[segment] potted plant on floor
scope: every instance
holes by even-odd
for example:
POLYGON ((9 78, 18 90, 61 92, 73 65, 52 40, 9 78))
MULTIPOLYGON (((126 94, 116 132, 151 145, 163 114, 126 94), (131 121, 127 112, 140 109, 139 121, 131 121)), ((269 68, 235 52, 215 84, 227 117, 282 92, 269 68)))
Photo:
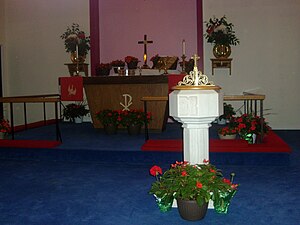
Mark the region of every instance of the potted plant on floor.
POLYGON ((135 135, 140 134, 141 128, 145 123, 145 121, 146 119, 148 124, 151 121, 152 117, 150 112, 147 113, 147 114, 142 110, 132 109, 134 110, 124 111, 123 111, 121 115, 122 119, 122 125, 125 127, 127 127, 128 133, 131 135, 135 135))
POLYGON ((149 193, 154 195, 159 206, 162 211, 166 211, 170 210, 174 199, 176 199, 178 207, 179 213, 183 219, 190 220, 200 220, 205 216, 209 200, 213 200, 214 208, 218 213, 227 213, 228 208, 231 198, 233 197, 237 190, 238 185, 232 183, 234 179, 229 180, 223 177, 221 172, 207 161, 206 160, 204 164, 191 165, 187 162, 177 162, 171 165, 170 169, 162 173, 162 169, 157 166, 153 166, 150 170, 150 174, 156 177, 156 181, 153 183, 149 193))
POLYGON ((256 140, 257 135, 265 134, 267 134, 270 129, 270 128, 265 121, 265 119, 259 117, 252 114, 244 114, 240 116, 235 118, 234 119, 233 123, 235 123, 238 130, 238 132, 241 138, 245 140, 250 144, 254 144, 256 140))
POLYGON ((96 117, 102 124, 104 128, 105 133, 109 135, 111 134, 115 134, 117 133, 118 125, 121 124, 122 119, 121 115, 121 111, 108 109, 106 109, 96 113, 96 117))
POLYGON ((226 124, 226 122, 229 122, 234 115, 236 115, 235 111, 234 110, 234 109, 231 104, 224 103, 223 105, 224 109, 223 107, 223 113, 220 117, 219 115, 218 122, 218 124, 226 124))
POLYGON ((11 131, 11 127, 8 120, 4 119, 1 119, 0 122, 0 139, 5 139, 5 138, 11 131))
POLYGON ((87 115, 89 112, 90 111, 86 108, 86 104, 83 103, 85 102, 80 102, 76 103, 72 103, 65 106, 63 110, 63 117, 66 119, 71 121, 72 122, 78 123, 82 122, 83 117, 87 115))
POLYGON ((224 140, 228 139, 229 140, 235 139, 238 132, 238 128, 233 126, 229 126, 231 125, 227 126, 226 126, 218 129, 218 134, 220 139, 224 139, 224 140))

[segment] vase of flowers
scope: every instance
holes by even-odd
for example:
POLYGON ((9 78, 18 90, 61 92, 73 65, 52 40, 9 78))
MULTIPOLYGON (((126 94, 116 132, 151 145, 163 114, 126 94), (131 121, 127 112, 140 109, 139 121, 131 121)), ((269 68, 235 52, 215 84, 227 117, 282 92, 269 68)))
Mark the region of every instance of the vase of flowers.
POLYGON ((119 125, 122 122, 121 111, 117 110, 106 109, 96 113, 96 117, 102 124, 104 128, 105 133, 109 135, 118 133, 117 132, 117 130, 119 125))
POLYGON ((0 121, 0 139, 5 139, 5 138, 11 131, 11 127, 8 120, 2 119, 0 121))
POLYGON ((230 56, 231 52, 231 45, 235 45, 239 44, 239 39, 235 36, 235 32, 233 29, 234 24, 227 22, 226 16, 222 16, 224 17, 218 18, 214 17, 209 19, 209 21, 205 21, 206 27, 206 32, 204 36, 207 40, 208 43, 214 44, 213 53, 216 58, 227 58, 230 56))
POLYGON ((119 70, 124 69, 125 65, 125 62, 122 60, 115 60, 110 63, 113 69, 114 69, 114 73, 118 74, 119 72, 119 70))
POLYGON ((269 131, 270 127, 266 123, 264 118, 261 118, 252 114, 244 114, 240 116, 235 118, 234 119, 233 123, 234 123, 238 130, 238 132, 241 138, 245 140, 250 144, 254 144, 254 138, 255 140, 257 135, 265 134, 269 131))
POLYGON ((124 111, 123 111, 121 115, 122 119, 122 125, 127 128, 129 135, 136 135, 140 134, 141 128, 144 124, 147 119, 147 123, 151 121, 152 117, 150 112, 147 113, 147 114, 142 110, 132 109, 134 110, 124 111))
POLYGON ((135 69, 133 70, 137 69, 138 62, 139 62, 138 58, 131 56, 126 56, 125 59, 125 61, 129 70, 131 69, 135 69))
POLYGON ((111 68, 111 64, 109 63, 99 63, 101 64, 97 64, 96 67, 96 76, 108 76, 110 73, 111 68))
POLYGON ((64 41, 66 52, 71 53, 71 61, 74 63, 80 62, 80 63, 84 62, 87 54, 90 49, 90 37, 86 35, 84 31, 80 30, 79 25, 75 23, 73 23, 71 27, 67 27, 67 30, 60 36, 64 41))
POLYGON ((76 120, 78 124, 78 121, 82 121, 82 117, 83 117, 89 113, 89 111, 86 107, 87 105, 83 102, 79 102, 77 103, 72 103, 65 106, 64 105, 63 113, 63 117, 66 119, 72 121, 70 122, 75 122, 75 118, 77 118, 81 120, 76 120))
POLYGON ((238 131, 237 127, 228 126, 224 126, 226 127, 223 127, 219 129, 218 130, 218 134, 220 139, 225 140, 231 140, 235 139, 238 132, 238 131))
MULTIPOLYGON (((185 219, 190 220, 198 220, 204 218, 209 200, 213 200, 214 208, 218 213, 227 213, 228 207, 231 199, 236 193, 238 185, 233 183, 233 175, 231 180, 226 179, 218 169, 206 160, 205 159, 203 164, 192 165, 187 162, 177 162, 171 165, 170 169, 169 169, 163 173, 161 168, 158 166, 153 166, 150 170, 150 174, 156 177, 156 181, 152 185, 149 193, 155 195, 156 201, 161 203, 161 198, 167 199, 163 203, 168 205, 176 199, 180 215, 185 219), (183 215, 180 209, 185 208, 179 204, 184 201, 193 201, 190 207, 197 205, 199 209, 198 212, 201 208, 204 214, 196 216, 197 210, 181 210, 185 212, 189 211, 193 212, 191 216, 187 215, 183 215)), ((171 210, 171 207, 165 210, 166 211, 171 210)))

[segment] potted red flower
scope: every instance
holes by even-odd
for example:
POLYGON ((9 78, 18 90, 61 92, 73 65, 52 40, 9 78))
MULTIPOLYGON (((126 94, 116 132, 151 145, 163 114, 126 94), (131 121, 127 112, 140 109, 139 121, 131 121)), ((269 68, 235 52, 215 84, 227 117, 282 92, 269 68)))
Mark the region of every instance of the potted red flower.
POLYGON ((96 118, 101 122, 104 127, 104 130, 106 134, 116 134, 117 132, 118 125, 121 124, 122 119, 121 115, 121 111, 117 110, 114 110, 106 109, 96 113, 96 118))
POLYGON ((137 69, 138 62, 139 62, 138 58, 137 58, 133 56, 126 56, 125 59, 125 61, 127 65, 128 69, 137 69))
POLYGON ((219 129, 218 130, 218 134, 221 140, 222 139, 235 139, 238 132, 238 128, 236 127, 228 126, 224 126, 226 127, 223 127, 219 129))
POLYGON ((97 65, 96 66, 96 76, 108 76, 110 73, 111 68, 111 64, 109 63, 101 63, 97 65))
POLYGON ((139 134, 142 126, 144 125, 146 118, 148 123, 149 122, 150 122, 152 118, 151 114, 149 111, 147 114, 142 110, 132 109, 134 110, 127 111, 123 111, 121 115, 122 119, 122 125, 125 127, 127 127, 129 135, 130 134, 139 134))

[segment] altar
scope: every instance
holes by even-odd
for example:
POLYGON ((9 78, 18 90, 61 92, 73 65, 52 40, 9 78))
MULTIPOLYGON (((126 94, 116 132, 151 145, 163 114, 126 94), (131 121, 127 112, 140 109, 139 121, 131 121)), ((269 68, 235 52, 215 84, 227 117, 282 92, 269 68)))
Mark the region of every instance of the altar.
MULTIPOLYGON (((113 76, 91 77, 83 77, 83 83, 94 127, 97 128, 102 128, 101 123, 96 118, 96 113, 105 109, 121 110, 128 109, 143 109, 143 103, 141 100, 142 97, 149 96, 155 97, 168 96, 170 88, 169 83, 169 79, 172 80, 171 84, 182 79, 182 75, 145 75, 141 76, 138 75, 134 76, 113 76)), ((147 127, 151 130, 158 131, 163 131, 168 115, 167 101, 154 101, 148 103, 148 112, 151 112, 153 118, 147 127)))

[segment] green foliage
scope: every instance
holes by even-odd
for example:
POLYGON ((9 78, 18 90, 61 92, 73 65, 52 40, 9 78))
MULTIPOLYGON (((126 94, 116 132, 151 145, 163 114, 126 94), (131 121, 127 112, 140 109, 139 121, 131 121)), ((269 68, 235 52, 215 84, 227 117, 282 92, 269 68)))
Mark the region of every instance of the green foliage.
POLYGON ((205 21, 206 27, 206 34, 204 34, 204 36, 207 40, 208 43, 218 44, 227 45, 235 45, 239 44, 239 40, 235 35, 235 31, 233 31, 233 26, 235 26, 231 23, 228 23, 227 20, 226 16, 224 16, 220 18, 221 19, 214 17, 209 19, 209 22, 205 21))
POLYGON ((160 177, 159 172, 155 173, 150 169, 150 173, 156 177, 156 181, 153 183, 149 193, 154 195, 158 198, 162 198, 167 195, 170 198, 179 198, 185 200, 196 200, 200 207, 204 202, 208 202, 210 199, 214 200, 214 204, 221 204, 223 200, 222 201, 221 195, 234 192, 237 188, 238 184, 232 184, 229 180, 224 178, 221 172, 214 166, 210 164, 203 164, 191 165, 186 162, 177 162, 171 165, 170 169, 166 171, 160 177))
POLYGON ((76 47, 78 44, 78 55, 83 56, 87 54, 90 49, 90 37, 85 35, 85 32, 80 30, 79 27, 79 25, 75 23, 73 23, 71 27, 67 27, 67 29, 60 37, 66 41, 64 42, 65 46, 66 52, 74 52, 76 51, 76 47))
POLYGON ((81 117, 86 115, 90 112, 88 111, 90 110, 86 109, 86 105, 81 102, 79 103, 72 103, 65 106, 63 110, 63 116, 67 119, 75 120, 74 119, 74 118, 79 117, 81 117))
POLYGON ((106 109, 101 111, 100 111, 96 113, 96 117, 104 126, 111 125, 116 125, 116 126, 120 124, 122 119, 121 116, 122 111, 106 109))

